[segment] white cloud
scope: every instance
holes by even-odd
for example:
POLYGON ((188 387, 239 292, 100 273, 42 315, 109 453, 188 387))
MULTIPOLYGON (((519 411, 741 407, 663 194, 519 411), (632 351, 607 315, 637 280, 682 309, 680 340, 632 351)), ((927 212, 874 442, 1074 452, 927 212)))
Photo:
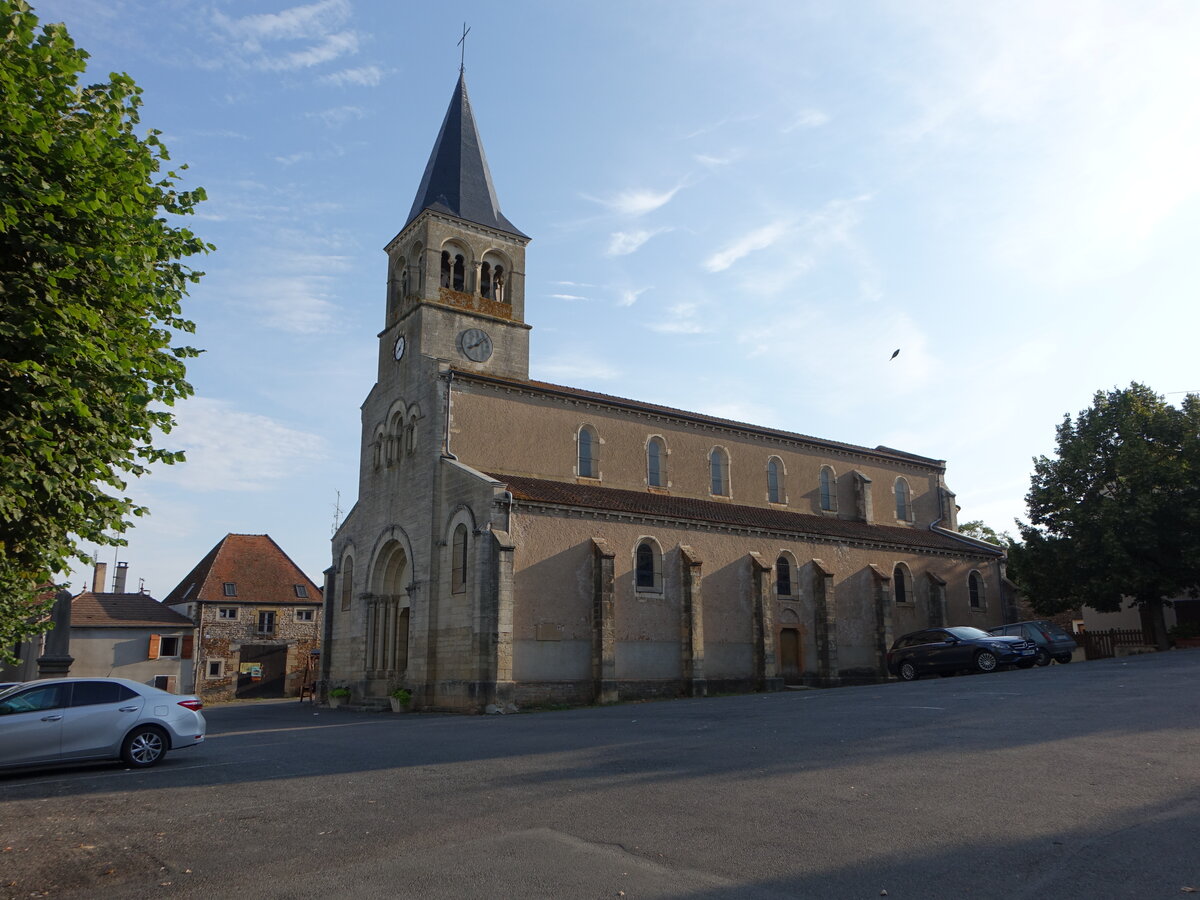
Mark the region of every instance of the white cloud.
POLYGON ((318 3, 294 7, 275 13, 252 15, 232 20, 218 11, 215 15, 215 21, 233 37, 242 42, 250 49, 260 50, 263 42, 290 39, 309 39, 325 35, 342 23, 350 13, 349 0, 322 0, 318 3))
POLYGON ((214 15, 215 24, 225 33, 239 53, 250 57, 253 65, 268 71, 289 71, 307 68, 334 60, 358 51, 358 34, 350 30, 339 30, 351 13, 350 0, 323 0, 318 3, 290 8, 277 13, 251 15, 240 18, 231 18, 218 11, 214 15), (280 51, 273 49, 281 42, 298 42, 305 45, 297 49, 280 51))
POLYGON ((821 110, 809 108, 799 112, 790 124, 780 129, 781 133, 789 133, 800 128, 813 128, 822 126, 828 123, 831 117, 821 110))
POLYGON ((177 424, 170 434, 163 438, 164 446, 186 451, 186 463, 156 468, 156 477, 196 491, 260 491, 326 460, 326 449, 322 436, 291 428, 265 416, 240 411, 227 401, 194 397, 176 407, 177 424))
POLYGON ((380 67, 375 65, 369 65, 340 71, 326 75, 321 78, 322 82, 338 86, 345 86, 349 85, 374 87, 380 84, 385 71, 380 67))
POLYGON ((609 256, 616 256, 632 254, 653 237, 670 229, 661 228, 657 229, 644 229, 628 232, 615 232, 610 236, 610 240, 605 252, 609 256))
POLYGON ((628 189, 608 198, 589 198, 608 207, 621 215, 633 217, 644 215, 660 208, 669 202, 682 187, 677 186, 668 190, 658 191, 647 189, 628 189))
POLYGON ((583 296, 570 294, 556 293, 549 296, 554 299, 569 301, 587 301, 589 298, 583 296))
POLYGON ((648 287, 633 289, 621 289, 617 303, 618 306, 627 307, 634 305, 639 297, 649 289, 648 287))
POLYGON ((698 306, 694 303, 680 303, 670 307, 667 311, 669 318, 652 323, 647 326, 650 330, 660 333, 669 334, 698 334, 710 332, 710 328, 696 320, 698 306))
POLYGON ((299 162, 309 160, 313 158, 313 154, 308 151, 302 151, 284 156, 277 156, 272 158, 277 162, 285 166, 290 166, 299 162))
POLYGON ((718 157, 706 154, 696 154, 693 158, 699 163, 707 168, 713 169, 722 167, 728 165, 733 161, 734 157, 730 156, 722 157, 718 157))
POLYGON ((363 119, 367 114, 362 108, 353 106, 341 106, 322 111, 305 113, 305 117, 320 119, 327 127, 335 128, 345 125, 348 121, 363 119))
POLYGON ((280 57, 264 59, 260 64, 263 68, 274 71, 286 71, 307 68, 336 59, 344 55, 358 52, 358 36, 352 32, 342 32, 337 34, 327 36, 317 44, 300 51, 295 51, 280 57))
POLYGON ((538 377, 561 384, 584 383, 596 380, 610 380, 618 376, 619 372, 606 362, 590 359, 556 357, 546 361, 532 364, 538 377))
POLYGON ((756 251, 768 248, 785 236, 793 226, 787 220, 780 220, 754 230, 709 257, 704 263, 704 267, 711 272, 719 272, 727 269, 739 260, 756 251))

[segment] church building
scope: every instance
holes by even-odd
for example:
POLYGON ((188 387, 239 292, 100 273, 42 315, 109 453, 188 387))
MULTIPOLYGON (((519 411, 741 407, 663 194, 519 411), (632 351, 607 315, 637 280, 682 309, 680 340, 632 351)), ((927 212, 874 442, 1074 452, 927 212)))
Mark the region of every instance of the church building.
POLYGON ((1000 549, 957 533, 955 498, 944 482, 945 462, 886 447, 857 446, 530 379, 525 297, 527 237, 501 212, 461 73, 408 217, 386 248, 388 275, 375 384, 363 404, 358 502, 334 535, 325 592, 323 682, 352 690, 353 701, 381 700, 399 686, 412 690, 414 707, 460 710, 778 689, 789 683, 825 686, 886 680, 885 653, 895 636, 935 624, 994 626, 1013 619, 1000 549))

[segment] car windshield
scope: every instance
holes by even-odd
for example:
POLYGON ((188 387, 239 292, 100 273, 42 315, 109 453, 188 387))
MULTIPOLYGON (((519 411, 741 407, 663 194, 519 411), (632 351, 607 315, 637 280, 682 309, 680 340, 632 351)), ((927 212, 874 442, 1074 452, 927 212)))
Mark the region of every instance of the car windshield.
POLYGON ((983 638, 993 637, 983 630, 969 626, 956 626, 945 629, 950 633, 961 640, 971 640, 983 638))

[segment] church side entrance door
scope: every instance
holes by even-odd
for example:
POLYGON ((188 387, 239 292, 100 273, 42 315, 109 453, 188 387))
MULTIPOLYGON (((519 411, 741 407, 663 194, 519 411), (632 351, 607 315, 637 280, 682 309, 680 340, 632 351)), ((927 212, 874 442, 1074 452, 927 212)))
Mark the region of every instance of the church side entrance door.
POLYGON ((780 631, 780 668, 785 684, 801 684, 802 678, 800 635, 798 629, 785 628, 780 631))

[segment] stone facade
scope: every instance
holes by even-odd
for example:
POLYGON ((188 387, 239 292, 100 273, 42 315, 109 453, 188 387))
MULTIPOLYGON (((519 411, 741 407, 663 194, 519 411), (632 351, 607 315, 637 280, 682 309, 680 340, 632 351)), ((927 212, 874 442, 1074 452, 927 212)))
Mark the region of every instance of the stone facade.
MULTIPOLYGON (((325 680, 366 701, 406 685, 418 707, 478 710, 493 704, 579 703, 780 688, 785 682, 827 686, 887 678, 883 657, 896 635, 938 623, 992 626, 1011 619, 1000 550, 956 533, 955 495, 945 486, 945 462, 884 447, 856 446, 530 380, 524 303, 525 235, 508 228, 496 205, 446 202, 492 180, 480 155, 462 188, 419 197, 403 230, 387 245, 389 276, 377 381, 363 404, 359 500, 333 539, 333 563, 327 573, 325 680), (483 295, 497 264, 507 273, 506 290, 483 295)), ((444 123, 422 190, 439 164, 449 127, 444 123)), ((467 106, 462 81, 446 121, 467 106)))

